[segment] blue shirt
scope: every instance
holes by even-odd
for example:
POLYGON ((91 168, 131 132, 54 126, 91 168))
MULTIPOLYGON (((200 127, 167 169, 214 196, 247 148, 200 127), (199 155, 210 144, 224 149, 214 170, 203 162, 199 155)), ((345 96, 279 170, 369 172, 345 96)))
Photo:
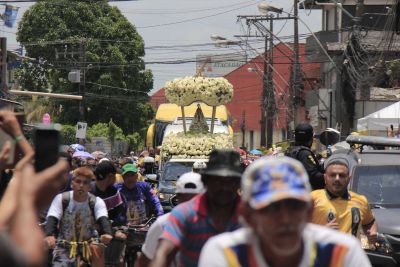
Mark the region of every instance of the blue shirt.
POLYGON ((127 202, 131 201, 137 202, 142 200, 145 202, 147 215, 149 217, 152 211, 158 216, 163 215, 164 213, 159 199, 154 191, 151 186, 144 182, 137 182, 136 186, 131 189, 127 188, 124 183, 117 183, 113 186, 118 189, 124 198, 124 202, 129 203, 127 202))

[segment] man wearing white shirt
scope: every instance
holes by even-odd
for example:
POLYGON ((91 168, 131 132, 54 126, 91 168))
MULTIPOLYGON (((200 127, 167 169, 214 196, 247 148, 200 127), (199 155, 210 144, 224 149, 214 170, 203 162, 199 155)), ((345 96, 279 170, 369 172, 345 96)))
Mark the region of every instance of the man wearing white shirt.
POLYGON ((353 237, 325 227, 308 223, 311 217, 312 209, 310 193, 311 189, 306 171, 299 161, 287 157, 261 158, 248 167, 242 177, 242 202, 241 213, 248 226, 230 233, 225 233, 211 238, 202 249, 199 263, 200 267, 248 266, 255 267, 316 267, 322 266, 349 267, 360 266, 367 267, 371 265, 358 240, 353 237))
POLYGON ((46 238, 45 239, 48 248, 54 249, 53 254, 53 266, 58 267, 75 265, 75 259, 79 256, 85 261, 90 262, 94 265, 96 263, 103 263, 104 259, 101 252, 101 247, 92 244, 93 238, 97 237, 96 223, 100 224, 100 239, 102 243, 107 244, 112 240, 112 232, 111 225, 108 219, 108 215, 106 206, 103 200, 89 193, 91 186, 91 182, 94 177, 92 170, 86 167, 81 167, 74 170, 71 185, 73 190, 59 194, 54 198, 47 215, 47 223, 45 229, 46 238))

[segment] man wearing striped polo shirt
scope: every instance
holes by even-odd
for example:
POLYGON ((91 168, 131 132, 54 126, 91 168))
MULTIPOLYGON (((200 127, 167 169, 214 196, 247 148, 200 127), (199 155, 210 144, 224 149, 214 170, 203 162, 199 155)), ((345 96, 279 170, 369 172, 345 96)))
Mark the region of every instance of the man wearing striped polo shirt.
POLYGON ((180 205, 173 209, 164 228, 164 231, 160 239, 155 257, 150 266, 155 267, 169 266, 175 255, 179 250, 180 254, 180 266, 188 267, 197 266, 201 249, 207 240, 211 237, 224 232, 236 230, 239 226, 238 220, 237 209, 240 198, 237 192, 240 186, 240 181, 242 170, 240 162, 240 156, 235 150, 215 150, 211 152, 207 168, 201 173, 203 182, 208 191, 195 197, 191 200, 180 205))

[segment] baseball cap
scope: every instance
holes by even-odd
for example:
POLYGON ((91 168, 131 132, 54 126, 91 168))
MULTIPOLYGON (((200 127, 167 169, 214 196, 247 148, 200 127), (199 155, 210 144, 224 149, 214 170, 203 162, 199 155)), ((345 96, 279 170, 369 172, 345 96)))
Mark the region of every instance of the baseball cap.
POLYGON ((199 194, 198 193, 204 192, 204 186, 201 180, 201 175, 197 173, 191 172, 187 172, 180 176, 177 181, 176 186, 176 193, 199 194))
POLYGON ((312 139, 313 135, 313 128, 310 124, 306 123, 301 123, 297 125, 295 129, 295 140, 298 141, 308 141, 312 139))
POLYGON ((255 161, 247 168, 242 177, 242 199, 249 204, 252 209, 261 209, 268 206, 273 203, 285 199, 295 199, 306 202, 311 202, 311 188, 308 176, 302 164, 297 160, 284 156, 280 157, 264 157, 255 161))
POLYGON ((129 172, 137 173, 138 172, 137 167, 133 164, 126 164, 122 167, 121 171, 122 169, 122 175, 123 175, 129 172))

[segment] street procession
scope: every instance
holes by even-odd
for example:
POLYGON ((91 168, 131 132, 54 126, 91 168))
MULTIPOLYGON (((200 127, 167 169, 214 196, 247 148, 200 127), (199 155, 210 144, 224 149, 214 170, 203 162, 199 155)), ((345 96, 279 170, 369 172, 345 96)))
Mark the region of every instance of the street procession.
POLYGON ((350 267, 400 267, 400 0, 31 0, 0 0, 0 97, 0 267, 350 267))

